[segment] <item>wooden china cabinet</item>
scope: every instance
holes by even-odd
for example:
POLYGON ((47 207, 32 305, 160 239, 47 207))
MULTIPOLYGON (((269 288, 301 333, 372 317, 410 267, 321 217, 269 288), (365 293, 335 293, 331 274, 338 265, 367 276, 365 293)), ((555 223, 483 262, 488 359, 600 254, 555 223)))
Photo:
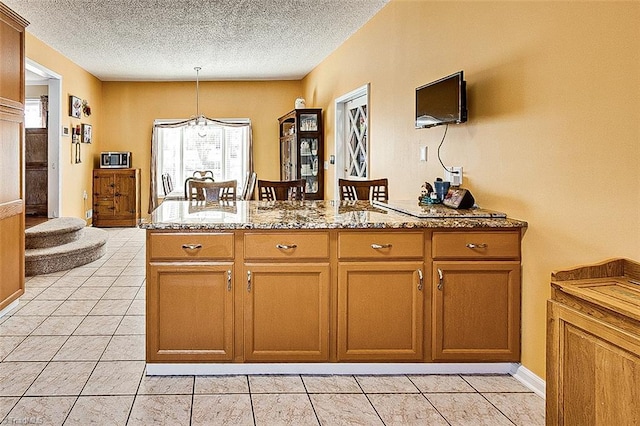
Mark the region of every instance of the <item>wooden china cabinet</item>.
POLYGON ((280 164, 280 179, 285 181, 301 179, 306 179, 305 198, 313 200, 324 198, 323 174, 324 154, 324 136, 322 118, 322 109, 313 108, 296 109, 279 118, 280 164))

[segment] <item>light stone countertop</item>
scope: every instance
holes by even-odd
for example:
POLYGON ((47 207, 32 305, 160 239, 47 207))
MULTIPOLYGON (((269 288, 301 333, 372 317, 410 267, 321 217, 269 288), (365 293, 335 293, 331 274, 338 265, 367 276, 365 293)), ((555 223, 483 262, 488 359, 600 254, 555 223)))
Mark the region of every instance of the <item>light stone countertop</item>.
POLYGON ((245 201, 210 203, 198 201, 165 201, 140 224, 140 228, 152 230, 209 230, 266 229, 393 229, 430 228, 523 228, 528 226, 526 222, 509 218, 503 213, 480 209, 465 209, 455 210, 442 205, 418 206, 418 201, 390 201, 391 208, 363 201, 349 201, 321 200, 319 201, 245 201), (418 211, 421 217, 417 217, 397 211, 399 206, 402 211, 418 211))

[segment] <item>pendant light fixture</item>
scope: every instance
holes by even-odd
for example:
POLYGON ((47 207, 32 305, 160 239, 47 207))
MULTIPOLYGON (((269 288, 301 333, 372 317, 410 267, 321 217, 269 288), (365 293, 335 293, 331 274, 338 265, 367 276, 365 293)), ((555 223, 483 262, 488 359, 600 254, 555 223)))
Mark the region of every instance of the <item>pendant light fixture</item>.
POLYGON ((206 129, 207 121, 206 117, 200 113, 199 108, 199 72, 202 68, 197 66, 193 68, 196 72, 196 115, 193 123, 197 128, 197 132, 198 136, 203 137, 207 135, 206 129))

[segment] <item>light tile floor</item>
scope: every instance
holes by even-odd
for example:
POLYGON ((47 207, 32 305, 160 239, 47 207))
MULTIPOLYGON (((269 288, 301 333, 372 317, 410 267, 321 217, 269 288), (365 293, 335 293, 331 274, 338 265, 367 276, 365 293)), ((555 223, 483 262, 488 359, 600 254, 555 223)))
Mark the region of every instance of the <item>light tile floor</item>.
POLYGON ((71 270, 26 279, 26 292, 18 307, 0 319, 0 424, 83 425, 141 425, 160 424, 183 425, 466 425, 544 425, 544 401, 510 376, 460 375, 386 376, 195 376, 148 377, 144 375, 145 235, 143 229, 109 229, 107 254, 96 262, 71 270))

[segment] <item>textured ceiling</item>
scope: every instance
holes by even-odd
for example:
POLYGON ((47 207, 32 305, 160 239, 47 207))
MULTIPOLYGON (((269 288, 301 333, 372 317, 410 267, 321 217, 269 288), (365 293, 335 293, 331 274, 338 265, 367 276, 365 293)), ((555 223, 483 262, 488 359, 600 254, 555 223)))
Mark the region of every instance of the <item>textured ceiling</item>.
POLYGON ((0 0, 30 22, 27 31, 103 81, 134 80, 138 81, 193 80, 195 75, 194 67, 201 66, 200 80, 250 80, 299 79, 303 77, 354 33, 384 6, 388 0, 0 0))

